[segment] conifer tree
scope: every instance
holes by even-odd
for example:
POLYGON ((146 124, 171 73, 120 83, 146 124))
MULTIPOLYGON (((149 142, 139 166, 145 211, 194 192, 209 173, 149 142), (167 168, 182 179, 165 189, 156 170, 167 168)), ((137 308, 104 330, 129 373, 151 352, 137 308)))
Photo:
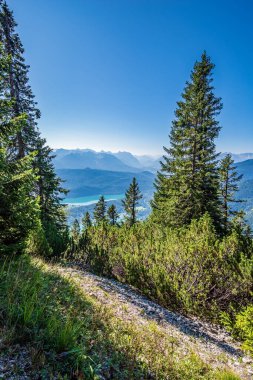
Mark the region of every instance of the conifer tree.
POLYGON ((52 154, 52 149, 47 146, 45 139, 40 138, 36 142, 36 156, 34 162, 34 167, 37 173, 38 177, 36 192, 39 197, 39 201, 41 210, 41 216, 42 222, 45 228, 49 225, 55 224, 59 229, 64 228, 66 219, 65 216, 64 207, 61 203, 64 197, 67 193, 67 190, 63 188, 61 184, 62 182, 60 178, 56 175, 53 160, 56 156, 52 154))
POLYGON ((6 2, 2 1, 0 4, 0 40, 3 45, 5 52, 10 57, 9 68, 9 74, 5 84, 6 86, 6 93, 12 101, 12 117, 17 117, 23 114, 26 114, 26 122, 21 129, 17 131, 13 143, 13 152, 18 158, 22 158, 29 152, 34 150, 34 144, 38 137, 37 120, 40 116, 40 112, 37 107, 29 82, 28 76, 29 72, 29 67, 25 62, 23 55, 24 53, 24 49, 16 30, 17 25, 13 17, 13 13, 9 8, 6 2))
POLYGON ((30 158, 28 156, 17 162, 16 161, 8 162, 8 156, 5 148, 0 148, 0 197, 1 201, 0 210, 0 252, 11 253, 22 252, 25 248, 25 244, 30 232, 39 227, 39 208, 36 199, 31 196, 35 180, 35 176, 32 170, 32 164, 30 158))
POLYGON ((137 207, 141 198, 143 197, 140 191, 136 178, 134 177, 128 189, 125 194, 125 198, 122 202, 124 209, 126 213, 126 219, 130 226, 134 225, 136 223, 137 219, 137 207))
POLYGON ((236 199, 234 195, 238 190, 238 184, 242 178, 242 175, 238 175, 231 154, 228 154, 221 160, 219 169, 220 181, 220 190, 221 202, 222 214, 225 232, 227 232, 229 228, 229 220, 232 216, 241 215, 241 213, 233 209, 233 204, 241 202, 243 201, 236 199))
POLYGON ((74 241, 74 243, 76 243, 77 244, 79 240, 80 234, 80 225, 78 220, 76 219, 75 219, 72 225, 71 231, 71 235, 74 241))
POLYGON ((104 196, 102 195, 99 199, 99 200, 96 205, 94 209, 94 213, 93 213, 95 221, 95 222, 97 225, 106 221, 106 205, 104 196))
POLYGON ((208 211, 217 228, 221 228, 221 222, 219 198, 219 188, 217 158, 214 141, 218 136, 220 128, 216 117, 222 109, 221 99, 214 96, 212 81, 212 73, 214 65, 204 51, 200 61, 195 63, 190 79, 187 83, 175 113, 176 117, 172 124, 170 135, 170 148, 164 147, 165 153, 155 184, 156 191, 152 202, 153 216, 156 221, 163 224, 173 226, 182 226, 190 223, 193 218, 198 219, 208 211))
POLYGON ((6 97, 5 84, 5 80, 8 76, 9 58, 5 53, 2 44, 0 44, 0 253, 11 253, 22 252, 25 247, 27 239, 32 230, 39 227, 39 210, 37 200, 31 196, 32 194, 36 178, 32 166, 32 155, 28 156, 17 161, 14 160, 9 150, 10 142, 12 138, 23 126, 26 121, 25 115, 14 118, 12 114, 12 102, 6 97))
POLYGON ((112 225, 116 225, 118 217, 119 217, 119 215, 117 211, 116 207, 113 203, 108 209, 107 213, 109 220, 110 224, 112 225))
POLYGON ((41 212, 40 215, 43 228, 50 244, 54 245, 53 251, 57 250, 58 243, 62 244, 61 240, 61 236, 66 235, 66 220, 63 206, 61 204, 62 196, 66 194, 66 190, 62 188, 60 179, 55 173, 52 162, 53 158, 52 151, 46 144, 46 140, 41 137, 37 127, 37 121, 40 116, 40 112, 37 107, 32 90, 29 84, 29 67, 25 62, 23 55, 24 49, 16 30, 17 25, 14 19, 13 14, 5 1, 0 1, 0 41, 3 47, 4 52, 8 57, 7 74, 3 79, 5 95, 10 102, 10 114, 12 118, 16 120, 22 118, 23 122, 21 127, 14 130, 11 136, 9 134, 9 143, 7 148, 9 156, 19 160, 32 153, 33 159, 33 169, 37 176, 37 181, 31 194, 36 198, 38 195, 41 212))
POLYGON ((92 222, 91 220, 90 213, 87 211, 82 219, 82 230, 85 230, 92 226, 92 222))

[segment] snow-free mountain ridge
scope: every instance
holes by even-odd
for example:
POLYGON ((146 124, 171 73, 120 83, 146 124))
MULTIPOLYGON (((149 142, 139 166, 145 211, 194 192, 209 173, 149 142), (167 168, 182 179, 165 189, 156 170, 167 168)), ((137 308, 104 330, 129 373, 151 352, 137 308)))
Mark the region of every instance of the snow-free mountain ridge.
MULTIPOLYGON (((162 160, 162 156, 144 155, 135 155, 129 152, 123 151, 116 152, 104 151, 97 152, 97 151, 89 149, 74 149, 70 150, 66 149, 57 149, 54 151, 55 157, 54 162, 56 169, 84 169, 88 168, 93 169, 126 172, 137 172, 145 170, 155 173, 160 167, 160 161, 162 160)), ((246 160, 253 159, 253 153, 239 153, 241 154, 231 153, 235 162, 241 162, 246 160)), ((227 153, 221 153, 220 158, 223 158, 227 153)))

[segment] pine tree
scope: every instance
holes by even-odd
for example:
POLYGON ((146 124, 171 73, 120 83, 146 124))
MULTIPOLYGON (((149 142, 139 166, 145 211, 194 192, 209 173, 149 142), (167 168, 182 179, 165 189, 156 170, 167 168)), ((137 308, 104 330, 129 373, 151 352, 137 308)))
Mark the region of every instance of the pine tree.
POLYGON ((241 215, 241 213, 233 209, 233 204, 236 203, 242 202, 242 200, 239 200, 234 197, 235 194, 238 190, 238 184, 242 178, 242 175, 238 175, 236 170, 236 166, 234 166, 234 162, 231 155, 228 154, 221 160, 219 169, 220 181, 220 190, 222 213, 225 232, 227 232, 229 228, 229 219, 233 216, 241 215))
POLYGON ((98 226, 98 224, 106 222, 106 205, 104 196, 101 196, 94 209, 94 213, 93 213, 96 225, 97 224, 98 226))
POLYGON ((22 252, 25 248, 25 244, 30 232, 39 227, 39 209, 36 200, 31 196, 35 178, 32 168, 30 157, 26 157, 19 161, 9 162, 8 157, 4 148, 0 148, 0 232, 0 252, 13 252, 11 253, 22 252))
POLYGON ((71 235, 74 241, 74 243, 76 243, 77 244, 79 240, 80 234, 80 225, 78 220, 76 219, 75 219, 72 226, 71 231, 71 235))
POLYGON ((128 189, 125 194, 125 198, 122 202, 124 209, 126 213, 126 219, 130 226, 134 225, 136 223, 137 219, 137 207, 139 203, 139 200, 143 197, 141 193, 137 182, 135 177, 134 177, 128 189))
POLYGON ((116 207, 113 203, 108 209, 107 213, 109 220, 110 224, 112 225, 116 225, 118 217, 119 217, 119 215, 117 211, 116 207))
POLYGON ((9 134, 8 155, 19 160, 33 152, 33 168, 37 178, 32 194, 36 198, 38 195, 41 212, 41 217, 42 227, 49 242, 52 247, 54 252, 60 250, 66 233, 66 221, 64 209, 61 204, 62 196, 66 195, 66 190, 62 188, 60 178, 56 175, 52 161, 54 157, 50 148, 46 145, 46 141, 41 137, 37 127, 37 121, 40 116, 40 112, 37 107, 32 90, 29 84, 29 67, 25 62, 23 55, 24 49, 16 30, 17 25, 14 19, 13 15, 5 1, 0 1, 0 41, 3 47, 5 53, 8 57, 7 74, 3 78, 3 83, 5 95, 10 102, 10 112, 11 116, 14 120, 23 119, 22 126, 14 131, 12 135, 9 134))
POLYGON ((26 242, 32 230, 39 228, 39 209, 37 201, 32 195, 33 190, 36 178, 32 166, 32 161, 33 157, 30 155, 17 161, 13 159, 9 151, 9 145, 12 138, 23 126, 26 121, 24 115, 14 118, 12 114, 12 104, 10 99, 6 98, 5 84, 5 80, 8 76, 9 58, 5 53, 2 45, 0 43, 0 253, 11 253, 22 252, 26 246, 26 242))
POLYGON ((198 219, 208 211, 218 229, 221 225, 219 197, 219 188, 217 158, 214 141, 218 136, 220 128, 216 117, 222 109, 221 99, 216 97, 213 92, 212 80, 212 73, 214 65, 204 51, 200 61, 195 63, 190 79, 187 83, 175 113, 176 118, 173 122, 170 136, 170 148, 164 147, 165 153, 155 184, 156 191, 152 202, 153 216, 156 221, 163 224, 173 226, 182 226, 190 223, 193 218, 198 219))
POLYGON ((13 152, 18 158, 22 158, 29 152, 34 150, 34 143, 37 139, 39 135, 37 128, 37 120, 40 116, 40 112, 37 107, 29 82, 28 76, 29 72, 29 67, 25 62, 23 55, 24 53, 24 49, 16 30, 17 25, 14 19, 13 14, 10 10, 6 2, 1 2, 0 17, 0 41, 3 45, 5 52, 10 57, 9 68, 9 74, 5 84, 6 86, 6 93, 12 101, 12 117, 18 117, 24 114, 26 115, 26 122, 21 129, 17 130, 12 146, 13 152))
POLYGON ((92 226, 92 222, 91 220, 90 213, 87 211, 82 219, 82 230, 84 231, 88 229, 88 228, 92 226))
POLYGON ((66 221, 66 215, 65 206, 61 203, 68 191, 62 186, 62 180, 57 175, 54 167, 53 160, 55 157, 51 148, 46 144, 46 140, 39 136, 34 143, 35 153, 36 153, 33 164, 34 170, 37 175, 37 180, 34 193, 39 199, 41 222, 49 245, 52 249, 53 254, 59 254, 64 251, 68 242, 66 238, 67 234, 66 230, 67 226, 66 221))
POLYGON ((65 216, 64 207, 61 203, 64 197, 67 193, 67 190, 63 188, 61 184, 62 182, 60 178, 56 175, 53 160, 56 156, 52 154, 52 149, 47 146, 45 139, 40 138, 36 142, 36 156, 34 162, 34 168, 37 172, 38 178, 36 193, 39 197, 39 201, 41 210, 41 219, 44 226, 54 224, 60 229, 65 227, 66 218, 65 216))

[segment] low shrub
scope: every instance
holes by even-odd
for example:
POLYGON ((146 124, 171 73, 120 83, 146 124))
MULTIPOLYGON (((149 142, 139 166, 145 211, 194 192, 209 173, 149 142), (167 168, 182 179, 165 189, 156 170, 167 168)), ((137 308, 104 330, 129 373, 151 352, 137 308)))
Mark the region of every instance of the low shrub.
POLYGON ((234 328, 236 336, 238 336, 243 342, 243 347, 253 355, 253 304, 250 304, 240 312, 236 315, 234 328))
POLYGON ((239 310, 248 303, 251 297, 252 277, 252 260, 249 253, 252 248, 251 240, 247 242, 247 250, 242 242, 244 236, 234 229, 230 235, 223 238, 219 237, 215 231, 209 216, 205 215, 201 220, 192 222, 190 226, 179 229, 161 228, 147 222, 137 224, 130 228, 126 226, 119 227, 109 226, 92 227, 85 231, 87 244, 82 249, 83 255, 77 255, 79 261, 83 259, 90 269, 99 274, 110 276, 139 288, 146 295, 164 306, 175 309, 187 314, 193 314, 217 319, 221 311, 230 311, 233 307, 239 310))

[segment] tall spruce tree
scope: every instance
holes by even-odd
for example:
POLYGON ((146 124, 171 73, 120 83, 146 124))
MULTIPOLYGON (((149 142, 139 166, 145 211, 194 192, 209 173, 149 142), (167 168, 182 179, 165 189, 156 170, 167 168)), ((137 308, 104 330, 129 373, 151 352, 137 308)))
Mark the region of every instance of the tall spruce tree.
POLYGON ((6 95, 5 81, 9 74, 9 58, 6 54, 0 42, 0 253, 12 253, 21 252, 25 247, 28 237, 32 230, 39 227, 39 209, 37 200, 32 196, 36 178, 32 166, 32 161, 33 157, 29 155, 17 161, 12 156, 9 150, 12 139, 23 126, 26 121, 25 114, 18 117, 13 117, 12 110, 12 102, 6 95))
POLYGON ((8 57, 8 72, 3 79, 5 95, 10 102, 10 109, 11 117, 15 119, 23 118, 23 122, 20 128, 13 130, 13 134, 9 138, 9 143, 7 148, 9 156, 14 157, 17 161, 28 155, 33 154, 33 169, 37 176, 37 181, 31 194, 35 197, 39 197, 41 221, 47 238, 50 240, 50 244, 54 245, 53 251, 57 250, 62 243, 61 234, 66 235, 65 226, 65 216, 63 208, 61 204, 61 197, 65 195, 66 191, 62 188, 60 180, 55 173, 52 162, 53 158, 52 151, 46 144, 45 140, 41 137, 37 127, 37 122, 40 116, 40 112, 37 107, 32 90, 29 84, 29 67, 25 62, 23 55, 24 49, 16 30, 17 25, 14 19, 13 14, 5 1, 0 1, 0 41, 3 47, 5 53, 8 57))
POLYGON ((110 224, 112 225, 116 225, 118 217, 119 217, 119 215, 117 211, 116 207, 113 203, 111 206, 110 205, 107 211, 107 213, 109 220, 110 224))
POLYGON ((164 147, 165 153, 155 184, 156 191, 152 202, 153 216, 156 221, 163 224, 173 226, 182 226, 190 223, 193 218, 197 219, 207 212, 209 213, 217 227, 221 228, 221 222, 219 198, 219 186, 217 160, 214 141, 218 136, 220 128, 216 117, 222 109, 221 99, 214 95, 212 83, 212 73, 214 65, 204 51, 200 61, 195 63, 190 79, 187 83, 175 113, 176 117, 172 124, 170 135, 170 148, 164 147))
POLYGON ((90 213, 87 211, 82 219, 82 230, 84 231, 88 229, 88 228, 92 226, 92 222, 91 220, 90 213))
POLYGON ((234 209, 233 204, 242 202, 243 201, 235 198, 235 194, 239 189, 238 185, 243 176, 244 175, 238 175, 234 162, 232 158, 231 154, 228 154, 221 160, 219 169, 220 183, 220 190, 221 202, 222 214, 225 232, 229 231, 230 220, 232 216, 242 215, 240 211, 239 212, 234 209))
POLYGON ((125 198, 122 202, 124 209, 126 213, 126 217, 127 223, 131 226, 132 226, 136 223, 137 219, 137 212, 138 214, 137 207, 138 205, 140 200, 143 197, 140 191, 136 178, 134 177, 128 189, 125 194, 125 198))
POLYGON ((80 236, 81 228, 80 230, 80 225, 78 219, 75 219, 72 226, 71 231, 71 235, 75 243, 78 243, 80 236))
POLYGON ((35 178, 30 157, 28 156, 18 161, 9 161, 6 149, 0 147, 0 253, 21 253, 26 246, 26 242, 31 231, 39 227, 39 208, 35 198, 31 196, 34 184, 35 178))
POLYGON ((46 139, 38 138, 35 146, 36 150, 36 155, 34 161, 34 169, 38 177, 35 189, 35 194, 37 194, 39 199, 40 211, 41 220, 45 235, 53 254, 60 254, 65 249, 67 232, 66 231, 66 216, 65 207, 61 202, 68 191, 62 187, 62 181, 57 175, 54 167, 53 160, 55 157, 50 147, 46 145, 46 139))
POLYGON ((21 158, 34 149, 34 144, 38 137, 37 120, 40 116, 40 112, 37 107, 32 90, 29 84, 29 80, 28 76, 29 72, 29 67, 25 62, 23 55, 24 53, 24 49, 16 30, 17 23, 14 21, 13 13, 9 8, 6 2, 2 1, 0 4, 0 40, 3 45, 5 52, 10 59, 9 66, 9 74, 6 83, 6 93, 12 101, 12 116, 17 117, 23 114, 26 114, 26 122, 21 129, 17 131, 12 145, 13 151, 17 158, 21 158))
POLYGON ((50 147, 46 145, 46 140, 41 138, 36 141, 36 156, 34 162, 34 167, 36 171, 38 176, 37 187, 36 191, 39 196, 39 200, 41 212, 41 216, 42 222, 45 225, 54 223, 60 229, 65 222, 65 217, 64 208, 61 202, 66 194, 67 194, 67 190, 62 187, 62 181, 56 174, 53 162, 55 156, 52 152, 54 151, 50 147))
POLYGON ((102 195, 99 199, 99 200, 96 205, 94 209, 94 213, 93 213, 96 225, 106 222, 106 205, 104 196, 102 195))

